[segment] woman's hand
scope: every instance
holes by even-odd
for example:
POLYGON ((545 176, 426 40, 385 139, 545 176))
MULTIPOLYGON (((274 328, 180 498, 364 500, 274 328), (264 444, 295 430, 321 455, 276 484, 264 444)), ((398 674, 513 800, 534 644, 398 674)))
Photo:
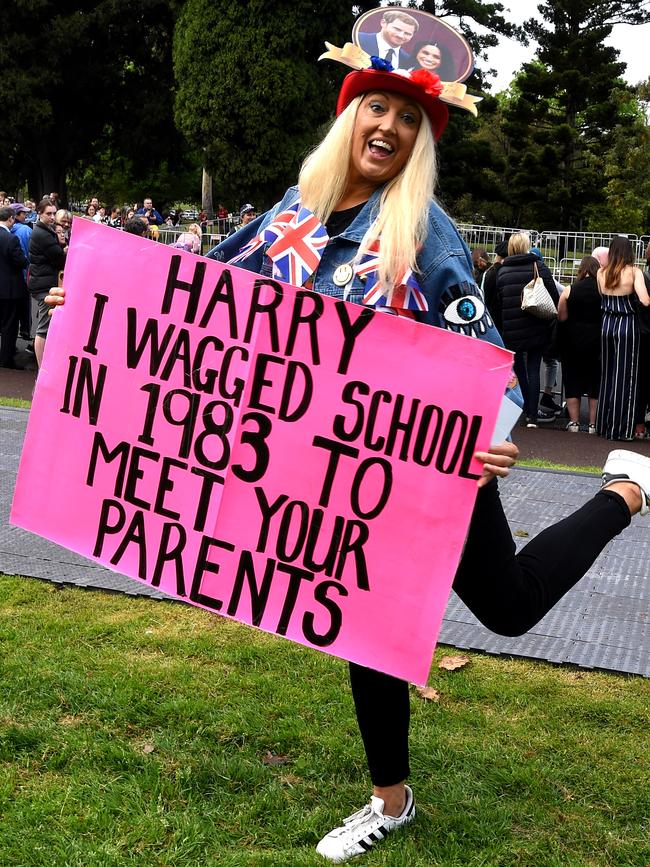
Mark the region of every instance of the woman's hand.
POLYGON ((52 287, 44 300, 45 303, 50 306, 49 315, 52 315, 57 306, 62 306, 65 302, 65 290, 62 285, 61 287, 52 287))
POLYGON ((483 487, 496 476, 505 477, 509 474, 509 470, 515 463, 519 453, 518 447, 513 442, 503 442, 499 444, 490 446, 489 452, 476 452, 474 456, 478 460, 483 464, 483 473, 477 484, 479 488, 483 487))

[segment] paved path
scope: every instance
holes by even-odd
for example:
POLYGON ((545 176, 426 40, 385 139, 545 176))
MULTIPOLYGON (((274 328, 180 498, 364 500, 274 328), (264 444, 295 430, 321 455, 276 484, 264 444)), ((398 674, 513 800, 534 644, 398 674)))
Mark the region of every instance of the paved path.
MULTIPOLYGON (((629 528, 610 544, 585 577, 534 629, 519 639, 498 637, 484 629, 452 593, 440 636, 441 643, 498 654, 505 654, 650 676, 650 521, 636 517, 629 528)), ((115 573, 61 547, 8 524, 9 510, 28 413, 24 410, 0 407, 0 572, 44 579, 57 583, 96 588, 162 599, 167 597, 145 585, 115 573)), ((568 514, 593 494, 599 480, 590 475, 519 469, 502 486, 503 503, 518 545, 544 527, 568 514)), ((525 434, 535 444, 568 438, 577 440, 579 436, 539 429, 525 434)), ((585 434, 582 440, 592 456, 597 445, 585 434)), ((597 463, 591 457, 583 463, 597 463)))

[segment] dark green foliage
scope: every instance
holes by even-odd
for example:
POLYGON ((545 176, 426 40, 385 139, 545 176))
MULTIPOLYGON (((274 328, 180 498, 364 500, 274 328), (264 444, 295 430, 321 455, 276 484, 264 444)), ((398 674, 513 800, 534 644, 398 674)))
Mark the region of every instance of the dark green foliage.
POLYGON ((620 78, 625 66, 617 60, 618 51, 604 43, 616 22, 639 23, 650 18, 648 3, 559 1, 539 4, 542 20, 532 19, 526 23, 526 29, 539 43, 538 59, 524 65, 505 111, 504 131, 508 139, 508 165, 505 179, 515 214, 526 224, 541 228, 559 228, 573 230, 584 228, 585 207, 603 202, 602 158, 612 142, 614 128, 629 126, 633 119, 627 109, 633 94, 620 78))
MULTIPOLYGON (((98 161, 107 150, 129 161, 135 178, 163 157, 171 161, 184 150, 171 122, 171 102, 173 94, 171 39, 176 11, 183 0, 92 0, 82 3, 69 0, 22 0, 11 4, 11 14, 5 15, 0 33, 0 72, 4 81, 0 94, 0 142, 9 176, 17 182, 27 178, 31 197, 36 198, 55 189, 65 198, 67 169, 80 164, 86 167, 98 161)), ((160 200, 161 190, 152 191, 160 200)))
POLYGON ((326 40, 341 45, 350 38, 353 21, 351 6, 331 0, 264 3, 259 0, 236 3, 211 0, 187 0, 176 28, 174 44, 174 67, 177 81, 176 122, 196 150, 204 155, 206 166, 213 173, 216 199, 236 204, 252 199, 258 208, 271 204, 296 178, 300 162, 319 136, 319 127, 333 115, 336 93, 345 70, 337 64, 317 61, 326 40))

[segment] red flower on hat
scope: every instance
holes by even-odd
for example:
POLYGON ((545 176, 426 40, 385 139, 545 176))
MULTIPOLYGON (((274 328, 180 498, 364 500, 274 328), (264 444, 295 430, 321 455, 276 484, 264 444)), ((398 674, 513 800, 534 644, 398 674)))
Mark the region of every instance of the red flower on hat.
POLYGON ((424 69, 420 69, 410 73, 410 80, 423 89, 425 93, 435 98, 439 97, 443 90, 443 86, 439 76, 424 69))

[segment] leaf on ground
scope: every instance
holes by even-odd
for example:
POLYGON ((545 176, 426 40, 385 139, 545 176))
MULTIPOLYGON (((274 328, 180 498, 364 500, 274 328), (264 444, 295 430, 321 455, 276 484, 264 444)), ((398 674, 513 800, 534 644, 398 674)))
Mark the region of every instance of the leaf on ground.
POLYGON ((420 696, 422 698, 428 701, 439 702, 441 697, 441 693, 433 687, 425 686, 427 687, 420 686, 416 686, 416 691, 420 696))
POLYGON ((146 742, 143 746, 141 751, 145 754, 151 754, 154 750, 155 749, 154 744, 150 743, 151 742, 146 742))
POLYGON ((291 761, 289 757, 285 755, 279 755, 275 754, 271 751, 267 751, 262 759, 263 764, 271 766, 278 766, 282 765, 289 764, 291 761))
POLYGON ((520 529, 514 531, 514 536, 524 538, 529 536, 529 534, 527 531, 520 529))
POLYGON ((446 656, 442 658, 438 664, 438 668, 452 671, 467 665, 470 661, 468 657, 463 655, 459 655, 457 656, 446 656))

